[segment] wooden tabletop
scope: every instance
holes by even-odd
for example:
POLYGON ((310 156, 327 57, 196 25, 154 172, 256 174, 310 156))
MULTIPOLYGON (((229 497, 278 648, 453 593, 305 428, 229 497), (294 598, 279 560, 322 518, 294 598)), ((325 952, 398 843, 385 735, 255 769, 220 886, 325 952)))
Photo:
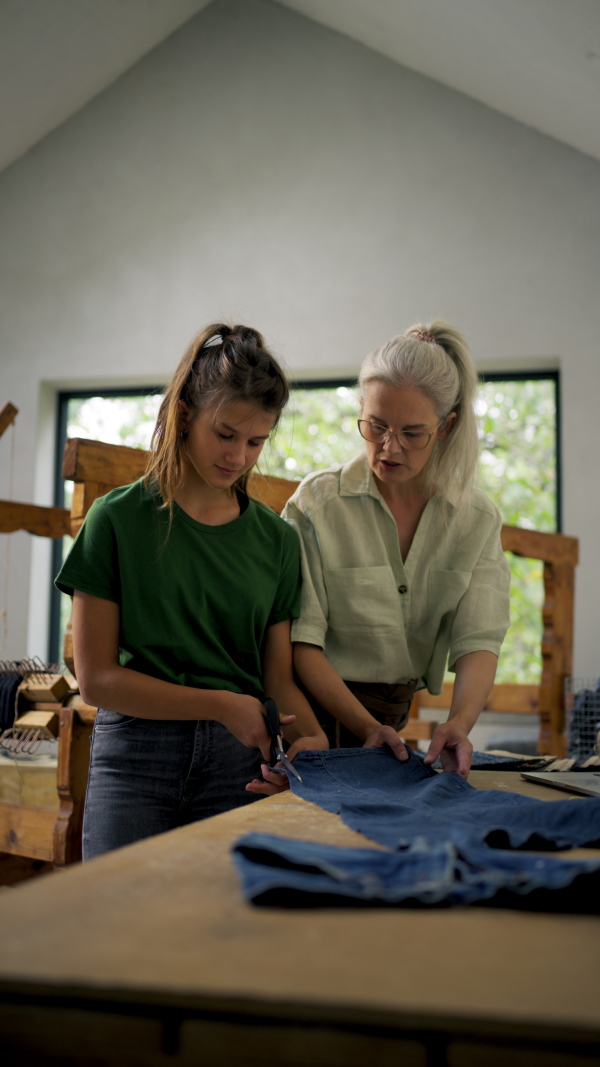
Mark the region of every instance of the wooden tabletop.
MULTIPOLYGON (((231 856, 231 844, 243 833, 258 831, 348 846, 379 847, 343 825, 339 817, 287 793, 113 852, 91 862, 4 891, 0 965, 0 990, 24 998, 68 998, 219 1012, 262 1017, 406 1027, 443 1026, 447 1029, 508 1026, 515 1032, 599 1042, 600 919, 588 916, 540 914, 478 907, 428 910, 360 909, 287 911, 252 907, 244 902, 231 856)), ((473 772, 469 781, 478 787, 513 790, 550 801, 565 799, 567 794, 525 782, 516 773, 473 772)), ((598 851, 578 850, 569 855, 598 855, 598 851)))

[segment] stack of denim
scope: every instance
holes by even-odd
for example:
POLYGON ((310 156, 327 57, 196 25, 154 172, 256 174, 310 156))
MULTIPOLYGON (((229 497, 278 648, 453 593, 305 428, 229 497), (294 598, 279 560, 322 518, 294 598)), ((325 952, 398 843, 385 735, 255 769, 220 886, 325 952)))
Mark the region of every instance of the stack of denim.
POLYGON ((542 909, 600 911, 600 860, 564 860, 539 853, 578 846, 600 846, 600 798, 546 802, 501 790, 476 790, 455 773, 437 774, 414 752, 406 762, 398 762, 387 749, 344 749, 300 754, 294 762, 304 781, 291 783, 295 793, 340 816, 348 826, 383 846, 385 850, 343 848, 252 833, 237 841, 234 853, 247 899, 255 903, 281 906, 344 905, 416 906, 485 903, 542 909))

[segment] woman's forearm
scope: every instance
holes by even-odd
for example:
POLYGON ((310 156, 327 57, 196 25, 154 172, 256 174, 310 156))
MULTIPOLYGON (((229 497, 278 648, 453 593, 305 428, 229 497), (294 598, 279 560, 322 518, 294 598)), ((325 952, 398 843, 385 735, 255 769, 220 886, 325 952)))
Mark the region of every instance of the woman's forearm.
POLYGON ((479 651, 464 655, 456 661, 456 672, 451 707, 448 721, 454 720, 461 725, 468 734, 475 724, 489 696, 494 682, 497 666, 497 656, 487 651, 479 651))
POLYGON ((295 670, 302 683, 320 705, 361 740, 365 741, 373 732, 380 729, 380 723, 370 714, 350 691, 333 666, 329 663, 320 647, 299 642, 294 644, 293 656, 295 670))

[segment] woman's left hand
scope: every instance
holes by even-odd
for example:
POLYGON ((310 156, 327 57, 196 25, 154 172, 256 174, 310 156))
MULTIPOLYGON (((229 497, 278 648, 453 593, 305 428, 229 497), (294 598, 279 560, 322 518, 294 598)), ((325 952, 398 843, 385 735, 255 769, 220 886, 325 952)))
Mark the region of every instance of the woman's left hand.
POLYGON ((443 772, 456 772, 466 779, 471 765, 473 747, 464 728, 455 720, 451 719, 446 722, 439 724, 435 730, 426 755, 424 759, 424 764, 432 764, 439 757, 441 761, 443 772))
MULTIPOLYGON (((262 795, 274 795, 290 789, 288 775, 284 772, 271 771, 266 764, 261 764, 261 770, 264 780, 254 779, 244 787, 247 791, 262 795)), ((286 754, 291 761, 299 752, 309 750, 325 750, 329 747, 327 739, 323 732, 313 736, 303 736, 292 743, 286 754)))

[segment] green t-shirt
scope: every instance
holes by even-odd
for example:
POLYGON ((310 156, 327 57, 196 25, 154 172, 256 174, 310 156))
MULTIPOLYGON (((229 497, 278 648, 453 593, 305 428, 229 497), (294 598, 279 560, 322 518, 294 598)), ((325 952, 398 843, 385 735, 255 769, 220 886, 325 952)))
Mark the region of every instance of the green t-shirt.
POLYGON ((271 510, 251 499, 238 518, 221 526, 199 524, 175 503, 172 526, 168 536, 168 513, 158 510, 157 499, 139 482, 114 490, 94 502, 55 582, 59 590, 72 595, 74 589, 118 603, 120 610, 120 665, 169 681, 198 688, 224 689, 259 696, 263 694, 262 651, 267 627, 299 615, 300 569, 299 541, 295 531, 271 510))

